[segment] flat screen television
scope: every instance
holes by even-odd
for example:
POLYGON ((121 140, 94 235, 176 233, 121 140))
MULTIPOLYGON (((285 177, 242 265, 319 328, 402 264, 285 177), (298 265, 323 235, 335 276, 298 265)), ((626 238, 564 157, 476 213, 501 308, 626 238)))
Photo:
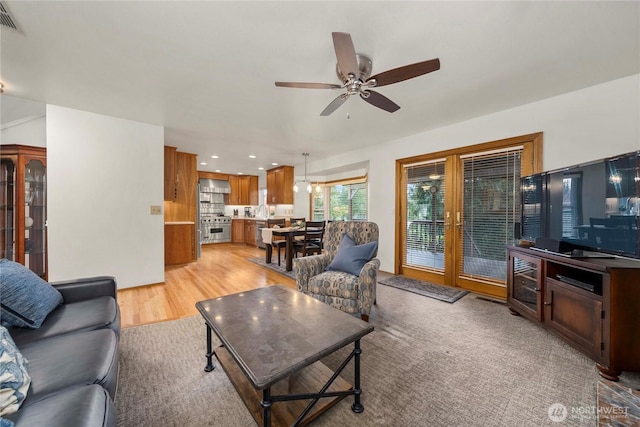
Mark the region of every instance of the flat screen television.
POLYGON ((523 177, 521 181, 521 235, 523 239, 534 241, 540 238, 549 239, 562 243, 559 247, 576 249, 579 251, 567 251, 578 257, 605 254, 640 258, 640 151, 579 165, 523 177))

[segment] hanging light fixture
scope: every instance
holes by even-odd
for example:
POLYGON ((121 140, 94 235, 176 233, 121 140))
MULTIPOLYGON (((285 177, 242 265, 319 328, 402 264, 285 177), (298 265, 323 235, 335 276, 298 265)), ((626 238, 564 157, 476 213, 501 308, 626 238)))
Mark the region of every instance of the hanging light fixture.
POLYGON ((313 192, 312 191, 312 188, 311 181, 307 179, 307 158, 309 155, 309 153, 301 153, 304 157, 304 180, 302 181, 297 181, 294 183, 293 190, 298 193, 299 188, 297 184, 298 184, 298 182, 306 183, 307 184, 306 188, 309 193, 313 192))

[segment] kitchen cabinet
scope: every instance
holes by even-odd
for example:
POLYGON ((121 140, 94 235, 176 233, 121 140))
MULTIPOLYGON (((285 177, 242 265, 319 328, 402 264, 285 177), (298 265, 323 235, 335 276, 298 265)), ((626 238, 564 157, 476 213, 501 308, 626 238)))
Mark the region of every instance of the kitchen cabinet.
POLYGON ((46 279, 47 275, 47 251, 46 212, 47 203, 46 169, 46 148, 17 145, 3 145, 0 157, 0 257, 8 259, 23 264, 39 276, 46 279))
POLYGON ((232 224, 231 237, 233 243, 244 243, 245 239, 244 234, 244 220, 240 219, 232 219, 232 224))
POLYGON ((244 241, 247 245, 256 246, 256 220, 250 220, 244 219, 244 241))
POLYGON ((164 146, 164 201, 175 201, 177 195, 176 168, 176 154, 177 150, 176 147, 168 146, 164 146))
POLYGON ((637 314, 637 303, 640 299, 640 261, 621 258, 569 258, 550 252, 542 252, 515 246, 508 246, 507 304, 512 313, 521 314, 538 323, 595 361, 602 377, 616 382, 622 371, 640 372, 640 318, 637 314))
POLYGON ((188 263, 197 260, 195 232, 195 223, 186 221, 184 222, 173 222, 165 223, 165 265, 178 265, 188 263))
POLYGON ((228 205, 258 205, 258 177, 256 176, 245 175, 241 176, 235 175, 229 175, 228 179, 230 185, 231 191, 228 196, 228 205))
POLYGON ((175 197, 171 202, 165 203, 165 222, 188 221, 195 223, 196 219, 198 174, 197 171, 197 158, 195 154, 175 152, 175 197))
POLYGON ((294 174, 294 168, 291 166, 281 166, 267 170, 267 199, 269 204, 293 204, 294 194, 293 196, 294 174))

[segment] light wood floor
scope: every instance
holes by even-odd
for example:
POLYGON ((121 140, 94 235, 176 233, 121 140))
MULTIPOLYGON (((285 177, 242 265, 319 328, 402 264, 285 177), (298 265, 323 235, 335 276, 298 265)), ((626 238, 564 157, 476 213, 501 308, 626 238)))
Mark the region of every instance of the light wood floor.
POLYGON ((194 304, 199 301, 280 283, 295 288, 294 280, 248 261, 247 258, 266 256, 263 250, 241 244, 230 244, 203 245, 202 255, 199 261, 182 266, 167 267, 165 271, 165 283, 121 290, 118 291, 118 300, 121 310, 122 326, 126 327, 182 318, 198 314, 194 304))

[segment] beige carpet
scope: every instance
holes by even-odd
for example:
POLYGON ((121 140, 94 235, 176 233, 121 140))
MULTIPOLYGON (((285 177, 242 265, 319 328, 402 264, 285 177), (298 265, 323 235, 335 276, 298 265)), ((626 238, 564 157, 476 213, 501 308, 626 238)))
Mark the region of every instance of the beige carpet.
MULTIPOLYGON (((350 409, 352 399, 347 398, 316 421, 313 426, 504 426, 578 425, 596 426, 596 416, 574 416, 571 409, 582 414, 596 406, 596 385, 599 377, 593 362, 530 321, 511 315, 505 306, 467 295, 454 304, 447 304, 389 287, 379 285, 376 304, 370 316, 376 330, 363 339, 362 378, 364 413, 355 415, 350 409), (552 423, 548 414, 549 406, 559 402, 568 409, 567 419, 561 424, 552 423)), ((205 374, 205 325, 198 316, 181 320, 125 329, 121 336, 121 367, 117 402, 118 426, 254 426, 254 422, 221 368, 205 374)), ((324 360, 331 367, 336 367, 350 349, 345 348, 324 360)))

